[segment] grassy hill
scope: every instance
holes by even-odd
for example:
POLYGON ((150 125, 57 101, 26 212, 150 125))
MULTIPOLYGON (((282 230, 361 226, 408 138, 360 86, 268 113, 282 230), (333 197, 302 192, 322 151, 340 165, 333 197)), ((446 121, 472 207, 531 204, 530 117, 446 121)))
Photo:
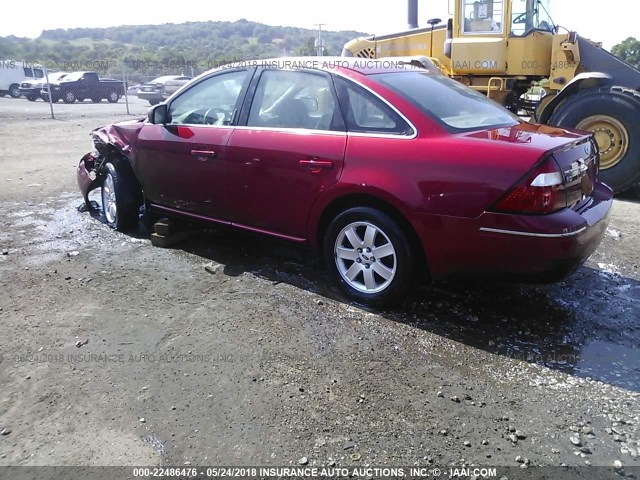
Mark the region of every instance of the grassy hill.
MULTIPOLYGON (((0 58, 42 63, 54 70, 95 70, 102 74, 121 74, 124 69, 131 78, 152 76, 164 74, 196 74, 224 62, 291 55, 314 55, 317 34, 314 30, 292 27, 270 26, 242 19, 236 22, 189 22, 181 24, 173 24, 44 30, 39 38, 0 37, 0 58)), ((326 55, 339 55, 344 44, 349 40, 367 34, 353 31, 322 31, 326 55)))

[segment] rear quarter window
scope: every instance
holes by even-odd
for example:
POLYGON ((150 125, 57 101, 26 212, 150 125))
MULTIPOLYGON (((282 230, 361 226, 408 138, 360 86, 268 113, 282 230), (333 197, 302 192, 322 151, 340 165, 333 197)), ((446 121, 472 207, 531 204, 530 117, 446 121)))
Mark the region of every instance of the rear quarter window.
POLYGON ((460 132, 514 125, 520 123, 520 119, 500 105, 489 99, 484 95, 442 75, 423 72, 398 72, 378 74, 374 75, 375 79, 385 86, 395 91, 435 120, 447 130, 453 132, 460 132))
POLYGON ((413 135, 414 130, 401 116, 382 100, 361 86, 340 77, 336 77, 335 82, 338 92, 341 110, 349 132, 401 135, 413 135))

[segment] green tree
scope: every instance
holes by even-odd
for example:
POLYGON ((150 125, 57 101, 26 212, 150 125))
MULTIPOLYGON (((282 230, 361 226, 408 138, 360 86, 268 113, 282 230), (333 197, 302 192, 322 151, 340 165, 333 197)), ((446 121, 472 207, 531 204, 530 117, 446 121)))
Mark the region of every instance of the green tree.
POLYGON ((633 37, 628 37, 627 39, 612 48, 612 53, 618 57, 624 60, 635 67, 640 69, 640 41, 633 37))
POLYGON ((295 56, 313 56, 317 55, 317 49, 315 43, 315 37, 308 37, 302 46, 298 47, 295 51, 295 56))

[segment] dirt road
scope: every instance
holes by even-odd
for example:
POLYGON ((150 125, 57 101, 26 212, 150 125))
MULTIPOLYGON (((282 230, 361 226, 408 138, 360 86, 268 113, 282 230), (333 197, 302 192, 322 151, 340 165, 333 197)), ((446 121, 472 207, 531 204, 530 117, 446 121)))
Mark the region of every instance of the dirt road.
MULTIPOLYGON (((48 105, 0 97, 0 413, 0 465, 364 465, 611 466, 618 460, 624 468, 640 465, 640 269, 640 205, 633 195, 617 201, 605 242, 581 270, 567 281, 551 286, 457 283, 438 284, 415 293, 401 309, 371 312, 350 304, 328 285, 324 270, 313 252, 276 241, 227 231, 202 231, 176 249, 155 249, 143 232, 127 236, 110 230, 99 219, 75 210, 82 203, 74 182, 77 159, 91 149, 89 130, 125 116, 123 103, 60 106, 62 120, 47 120, 48 105)), ((144 114, 146 104, 133 102, 133 109, 144 114)))

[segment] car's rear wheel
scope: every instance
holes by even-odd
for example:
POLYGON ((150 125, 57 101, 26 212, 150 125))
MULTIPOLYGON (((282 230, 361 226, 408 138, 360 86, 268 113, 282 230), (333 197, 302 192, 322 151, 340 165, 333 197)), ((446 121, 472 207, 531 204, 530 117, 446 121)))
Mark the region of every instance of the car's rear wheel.
POLYGON ((329 225, 324 240, 325 260, 331 275, 346 294, 357 301, 368 305, 381 306, 395 301, 407 292, 412 285, 414 266, 413 254, 410 241, 400 225, 395 220, 385 213, 371 207, 355 207, 340 213, 329 225))
POLYGON ((159 101, 154 99, 155 100, 148 100, 149 104, 152 106, 154 106, 160 103, 159 101))
POLYGON ((117 92, 115 91, 110 91, 107 96, 107 99, 109 103, 115 103, 119 100, 119 96, 117 92))
POLYGON ((35 95, 28 95, 27 98, 28 100, 33 102, 37 100, 37 96, 35 95))
POLYGON ((125 231, 134 227, 138 220, 138 214, 139 206, 137 200, 138 197, 131 174, 126 172, 125 169, 119 169, 114 163, 108 162, 105 167, 106 172, 101 191, 103 209, 107 225, 119 231, 125 231))
POLYGON ((19 86, 18 84, 12 84, 10 87, 9 92, 10 96, 14 98, 19 98, 21 95, 20 91, 19 86))
POLYGON ((76 98, 76 97, 73 91, 68 91, 63 93, 62 98, 64 103, 71 104, 75 102, 76 98))

